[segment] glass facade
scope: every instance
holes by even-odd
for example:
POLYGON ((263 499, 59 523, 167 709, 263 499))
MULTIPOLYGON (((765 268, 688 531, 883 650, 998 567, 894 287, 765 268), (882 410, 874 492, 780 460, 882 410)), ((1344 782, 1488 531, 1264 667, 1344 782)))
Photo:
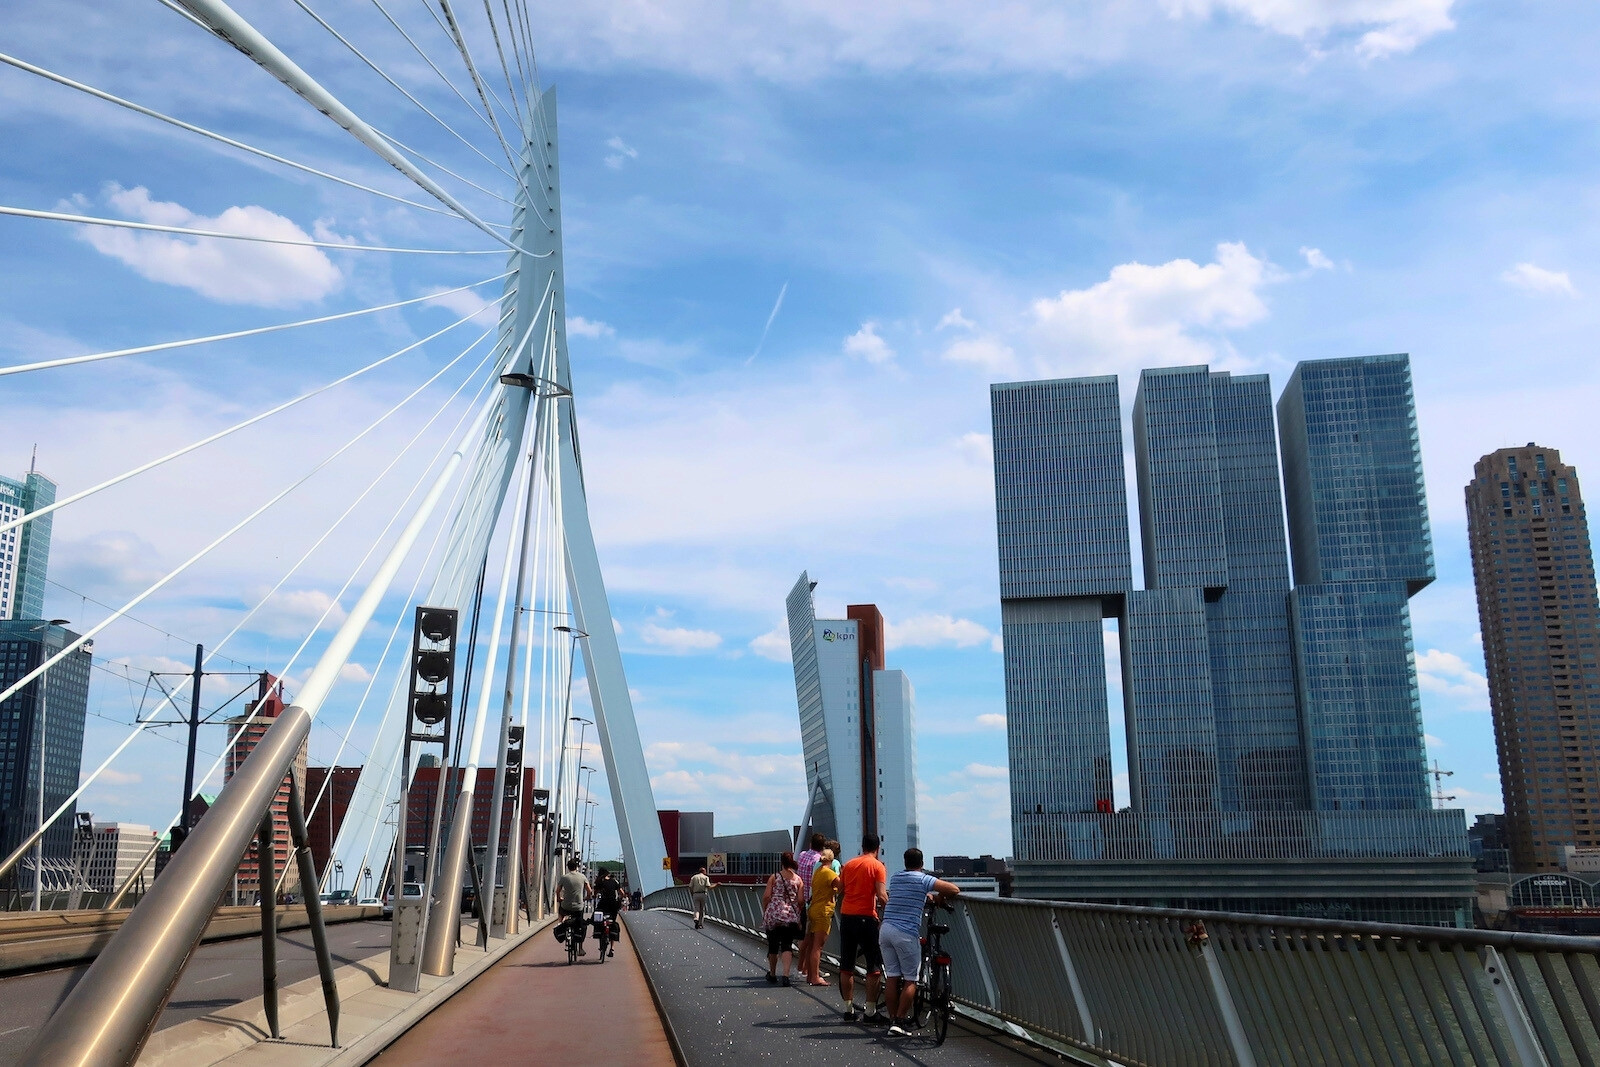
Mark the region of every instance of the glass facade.
MULTIPOLYGON (((52 813, 78 786, 88 694, 91 653, 81 649, 52 667, 45 675, 0 704, 0 855, 12 852, 38 825, 38 754, 41 728, 44 736, 44 814, 52 813)), ((0 620, 0 687, 6 688, 36 668, 44 660, 78 637, 61 626, 46 626, 36 619, 0 620)), ((47 831, 44 841, 46 859, 70 859, 73 819, 70 811, 47 831)), ((24 873, 23 878, 31 887, 31 874, 24 873)))
POLYGON ((835 785, 829 749, 816 642, 814 638, 815 616, 812 592, 814 584, 804 570, 786 598, 787 619, 790 631, 792 663, 795 677, 803 751, 806 765, 807 790, 811 797, 811 824, 830 837, 838 837, 838 821, 835 806, 835 785))
MULTIPOLYGON (((11 618, 39 618, 43 616, 45 587, 53 517, 46 516, 0 534, 0 620, 11 618)), ((7 522, 52 504, 56 498, 56 484, 36 472, 29 472, 22 481, 0 476, 0 522, 7 522)))
POLYGON ((1119 394, 1115 375, 1080 379, 997 384, 990 386, 1002 598, 1116 595, 1132 586, 1119 394))
MULTIPOLYGON (((1407 598, 1433 579, 1433 564, 1407 358, 1386 356, 1300 364, 1274 413, 1269 379, 1186 367, 1144 371, 1131 415, 1146 589, 1127 590, 1103 564, 1126 527, 1127 500, 1110 430, 1115 383, 1103 378, 992 387, 1014 845, 1018 861, 1040 866, 1105 863, 1104 873, 1063 875, 1090 899, 1095 878, 1138 884, 1131 863, 1247 861, 1367 865, 1390 898, 1414 874, 1416 896, 1444 892, 1442 914, 1460 916, 1472 877, 1462 812, 1430 810, 1407 598), (1112 812, 1101 615, 1118 616, 1132 810, 1112 812), (1427 860, 1409 874, 1384 862, 1427 860), (1085 504, 1110 513, 1082 515, 1085 504)), ((1239 893, 1264 899, 1284 875, 1263 875, 1239 893)), ((1310 896, 1331 895, 1307 882, 1310 896)))

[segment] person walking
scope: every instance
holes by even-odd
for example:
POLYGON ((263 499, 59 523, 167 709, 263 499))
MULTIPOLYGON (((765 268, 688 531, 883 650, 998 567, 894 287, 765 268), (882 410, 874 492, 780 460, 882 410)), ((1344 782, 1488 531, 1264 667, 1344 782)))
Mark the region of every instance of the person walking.
POLYGON ((864 834, 862 841, 862 853, 843 865, 839 877, 841 886, 838 909, 841 938, 839 989, 845 1005, 844 1019, 851 1022, 866 1016, 865 1021, 876 1024, 885 1024, 889 1021, 877 1005, 882 975, 882 963, 879 939, 879 907, 887 901, 887 871, 878 856, 881 846, 878 834, 864 834), (854 1000, 854 972, 858 955, 864 958, 864 966, 867 1004, 872 1009, 869 1016, 864 1008, 859 1015, 854 1000))
POLYGON ((792 852, 784 852, 780 858, 780 870, 769 877, 762 899, 764 924, 768 945, 768 968, 766 977, 769 984, 777 984, 781 980, 776 970, 781 956, 782 964, 781 985, 790 986, 794 944, 799 935, 803 890, 797 870, 797 863, 792 852))
POLYGON ((691 877, 689 886, 694 910, 694 929, 703 929, 704 918, 710 890, 716 887, 707 873, 707 867, 702 866, 697 874, 691 877))
POLYGON ((905 869, 898 872, 889 880, 887 902, 884 908, 880 936, 880 946, 886 978, 886 999, 891 1017, 888 1034, 903 1037, 913 1025, 913 1008, 921 961, 921 929, 924 906, 931 898, 946 901, 961 893, 959 887, 925 872, 923 868, 924 858, 920 849, 910 847, 904 854, 905 869))
MULTIPOLYGON (((808 840, 808 847, 796 855, 797 872, 801 880, 802 892, 800 932, 803 944, 808 935, 809 908, 812 877, 825 844, 824 835, 813 831, 808 840)), ((801 960, 803 972, 805 958, 802 952, 801 960)))
POLYGON ((801 951, 801 969, 810 986, 826 986, 830 984, 821 972, 821 950, 830 933, 836 902, 838 876, 833 867, 834 853, 825 847, 821 852, 812 879, 807 928, 801 951))

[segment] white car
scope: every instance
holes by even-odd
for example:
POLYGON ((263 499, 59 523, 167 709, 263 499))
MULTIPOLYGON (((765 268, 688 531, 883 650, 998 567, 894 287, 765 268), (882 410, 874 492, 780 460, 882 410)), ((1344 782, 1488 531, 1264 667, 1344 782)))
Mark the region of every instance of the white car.
MULTIPOLYGON (((403 894, 405 898, 421 899, 423 895, 423 886, 419 883, 412 883, 408 882, 403 885, 403 894)), ((393 890, 391 889, 384 896, 382 905, 384 917, 393 917, 393 890)))

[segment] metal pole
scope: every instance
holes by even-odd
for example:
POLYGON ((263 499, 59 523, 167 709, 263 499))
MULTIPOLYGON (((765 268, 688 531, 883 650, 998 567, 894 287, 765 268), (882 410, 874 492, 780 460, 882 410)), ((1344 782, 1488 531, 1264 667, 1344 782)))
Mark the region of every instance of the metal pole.
MULTIPOLYGON (((48 720, 48 685, 49 675, 46 671, 37 681, 40 709, 38 756, 37 823, 40 834, 35 846, 35 869, 33 901, 33 909, 36 913, 42 910, 44 805, 45 789, 45 738, 48 720)), ((45 648, 43 635, 41 635, 40 647, 42 655, 45 648)))
MULTIPOLYGON (((509 640, 497 758, 492 793, 485 881, 487 892, 498 897, 499 843, 504 800, 509 734, 511 728, 513 696, 522 613, 519 609, 526 592, 527 564, 531 540, 535 493, 535 467, 546 408, 541 395, 535 414, 535 426, 527 461, 525 504, 509 640)), ((507 914, 516 908, 515 884, 507 878, 508 906, 498 909, 492 906, 483 910, 492 917, 487 936, 505 937, 508 921, 507 914)), ((513 830, 508 851, 516 847, 516 834, 513 830)))
POLYGON ((90 1067, 133 1063, 146 1042, 184 967, 203 933, 213 911, 310 730, 311 714, 303 707, 291 706, 278 716, 164 872, 43 1027, 21 1062, 42 1067, 90 1067))
POLYGON ((191 701, 185 769, 184 788, 179 824, 185 831, 192 829, 191 801, 193 796, 203 669, 203 646, 197 643, 195 653, 195 662, 191 693, 191 701))
MULTIPOLYGON (((306 895, 306 906, 330 1028, 330 1045, 336 1048, 340 1005, 330 952, 328 946, 320 899, 316 893, 306 895)), ((291 788, 289 804, 289 826, 291 841, 297 857, 302 884, 313 884, 316 876, 305 819, 301 790, 291 777, 291 788)))
POLYGON ((275 826, 270 806, 258 833, 258 874, 261 920, 263 995, 264 1009, 270 1035, 274 1040, 280 1038, 276 950, 275 891, 276 881, 275 858, 275 826))
POLYGON ((388 988, 405 992, 417 992, 420 987, 420 974, 418 944, 428 919, 428 895, 426 890, 414 910, 405 903, 407 827, 413 722, 409 710, 406 715, 399 793, 397 804, 395 841, 390 860, 393 877, 393 904, 391 914, 391 952, 388 988))

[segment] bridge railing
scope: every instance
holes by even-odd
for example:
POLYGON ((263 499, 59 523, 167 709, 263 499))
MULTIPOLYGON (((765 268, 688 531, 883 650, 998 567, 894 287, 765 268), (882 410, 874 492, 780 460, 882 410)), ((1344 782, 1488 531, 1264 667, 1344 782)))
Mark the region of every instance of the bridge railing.
MULTIPOLYGON (((1589 1065, 1600 1062, 1600 939, 1072 903, 960 897, 944 943, 954 955, 953 984, 957 1001, 973 1014, 1017 1028, 1033 1038, 1128 1064, 1360 1064, 1589 1065)), ((760 888, 724 886, 709 894, 708 915, 754 935, 761 930, 760 888)), ((689 910, 693 905, 685 886, 649 894, 644 907, 689 910)))

